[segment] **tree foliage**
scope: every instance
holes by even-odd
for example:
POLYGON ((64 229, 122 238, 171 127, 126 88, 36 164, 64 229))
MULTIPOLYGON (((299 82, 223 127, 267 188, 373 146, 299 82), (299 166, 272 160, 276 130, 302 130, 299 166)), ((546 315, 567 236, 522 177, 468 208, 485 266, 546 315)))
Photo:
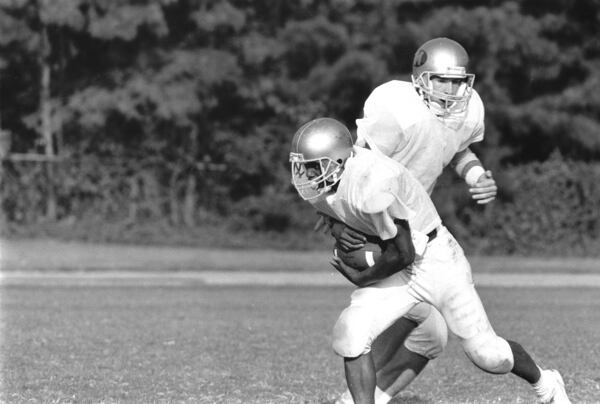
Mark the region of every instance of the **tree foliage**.
MULTIPOLYGON (((288 142, 298 125, 323 114, 338 118, 353 128, 366 97, 374 87, 391 78, 409 79, 413 52, 425 39, 446 35, 461 42, 470 53, 476 88, 486 104, 486 140, 476 148, 487 166, 498 172, 512 165, 539 164, 558 150, 566 160, 590 165, 600 157, 600 46, 599 42, 600 6, 595 0, 508 1, 356 0, 248 1, 236 0, 0 0, 0 126, 13 134, 13 153, 42 152, 41 102, 51 114, 51 128, 59 154, 68 157, 50 180, 59 190, 59 219, 80 223, 90 216, 138 223, 149 220, 166 220, 172 225, 194 227, 216 222, 240 229, 246 218, 248 229, 285 231, 308 222, 294 214, 300 205, 289 186, 287 159, 288 142), (41 70, 44 63, 51 71, 49 99, 42 102, 41 70)), ((17 190, 30 179, 28 203, 19 195, 4 196, 4 206, 12 223, 31 224, 43 220, 44 184, 48 182, 37 164, 6 162, 3 190, 17 190)), ((437 199, 447 221, 461 227, 470 207, 448 179, 451 198, 437 199)))

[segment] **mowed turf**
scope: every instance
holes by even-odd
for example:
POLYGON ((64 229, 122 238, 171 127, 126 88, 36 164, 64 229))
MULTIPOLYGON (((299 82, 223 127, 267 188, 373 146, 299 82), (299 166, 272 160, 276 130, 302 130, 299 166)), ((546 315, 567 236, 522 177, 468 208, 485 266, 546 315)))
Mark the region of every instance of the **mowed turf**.
MULTIPOLYGON (((344 387, 342 362, 330 349, 330 332, 335 319, 348 300, 351 288, 292 286, 287 287, 179 285, 163 286, 43 286, 34 282, 28 285, 5 285, 0 288, 1 304, 2 365, 0 401, 11 403, 39 402, 50 403, 321 403, 334 398, 344 387)), ((481 288, 480 293, 497 332, 520 342, 545 366, 560 368, 574 403, 600 403, 600 294, 598 288, 481 288)), ((455 339, 451 339, 447 349, 395 403, 534 403, 535 399, 530 387, 512 375, 494 376, 479 371, 464 356, 455 339)))

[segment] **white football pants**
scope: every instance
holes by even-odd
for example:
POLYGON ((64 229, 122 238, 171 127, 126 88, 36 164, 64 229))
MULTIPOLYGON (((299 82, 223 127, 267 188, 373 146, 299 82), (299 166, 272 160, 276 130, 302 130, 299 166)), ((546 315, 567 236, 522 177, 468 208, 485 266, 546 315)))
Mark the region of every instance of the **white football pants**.
POLYGON ((352 294, 350 305, 342 311, 333 329, 333 350, 342 357, 356 357, 370 351, 373 340, 399 318, 405 315, 420 302, 427 302, 437 308, 444 318, 450 331, 458 337, 467 355, 475 365, 490 373, 507 373, 513 368, 513 356, 510 347, 506 341, 495 334, 472 281, 471 269, 462 249, 454 238, 444 226, 439 226, 436 238, 429 242, 423 256, 418 256, 410 269, 403 270, 371 286, 356 289, 352 294))
MULTIPOLYGON (((417 323, 417 327, 410 332, 404 341, 403 344, 408 350, 430 359, 434 359, 440 355, 446 347, 447 341, 447 326, 441 314, 428 303, 419 303, 412 308, 404 317, 417 323)), ((394 337, 390 334, 386 343, 394 343, 388 339, 394 337)))

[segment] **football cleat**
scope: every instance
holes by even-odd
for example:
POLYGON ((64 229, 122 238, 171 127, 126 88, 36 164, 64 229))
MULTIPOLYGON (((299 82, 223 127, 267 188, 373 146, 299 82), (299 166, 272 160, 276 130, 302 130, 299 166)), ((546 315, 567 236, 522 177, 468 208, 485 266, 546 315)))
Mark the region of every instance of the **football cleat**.
POLYGON ((559 372, 556 370, 544 370, 544 377, 548 380, 551 387, 550 393, 541 397, 540 404, 571 404, 571 402, 567 395, 563 379, 559 372))

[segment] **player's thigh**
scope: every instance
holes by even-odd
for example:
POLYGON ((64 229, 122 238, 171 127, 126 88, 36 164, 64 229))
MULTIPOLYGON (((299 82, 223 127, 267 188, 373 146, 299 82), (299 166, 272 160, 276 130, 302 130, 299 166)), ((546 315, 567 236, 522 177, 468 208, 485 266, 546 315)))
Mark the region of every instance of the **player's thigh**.
POLYGON ((443 316, 449 329, 453 333, 460 339, 467 340, 481 333, 493 332, 493 330, 484 307, 473 283, 466 283, 452 285, 445 290, 444 297, 438 308, 443 316))
POLYGON ((351 352, 360 354, 370 351, 372 343, 377 337, 418 303, 414 296, 409 293, 408 286, 405 282, 396 285, 392 288, 388 287, 381 288, 375 287, 361 288, 352 293, 350 305, 342 311, 333 329, 333 343, 335 351, 349 357, 351 352))
POLYGON ((342 324, 344 328, 361 328, 368 329, 370 334, 375 338, 378 336, 395 322, 409 312, 419 301, 410 293, 408 284, 404 282, 397 284, 392 287, 368 287, 356 289, 351 296, 351 301, 349 306, 343 311, 338 319, 338 323, 342 324))

